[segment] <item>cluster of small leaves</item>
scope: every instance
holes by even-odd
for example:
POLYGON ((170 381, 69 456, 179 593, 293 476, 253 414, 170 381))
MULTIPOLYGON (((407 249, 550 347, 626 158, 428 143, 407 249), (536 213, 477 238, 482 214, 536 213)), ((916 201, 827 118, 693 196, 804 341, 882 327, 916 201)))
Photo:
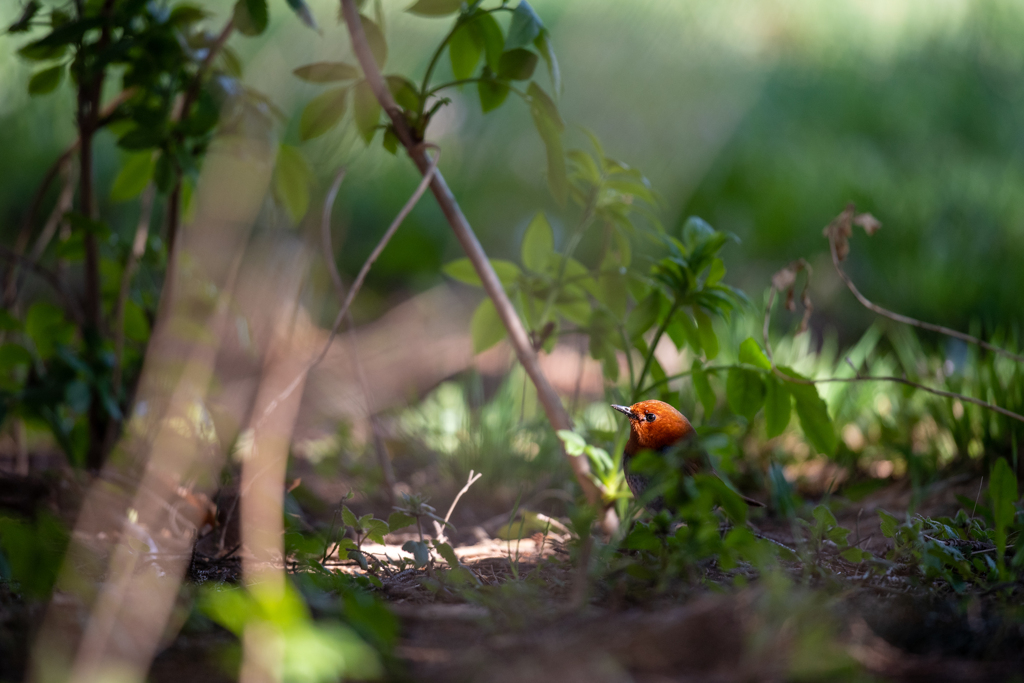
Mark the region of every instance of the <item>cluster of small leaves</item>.
POLYGON ((566 453, 570 456, 575 457, 586 456, 590 464, 590 475, 595 483, 602 492, 605 503, 610 504, 617 500, 631 497, 625 485, 625 479, 621 464, 620 458, 612 458, 605 449, 587 443, 581 435, 569 430, 559 430, 557 434, 563 443, 566 453))
MULTIPOLYGON (((521 265, 501 259, 492 259, 491 263, 530 332, 535 348, 550 350, 563 332, 584 332, 589 335, 591 354, 603 362, 606 374, 611 380, 618 377, 618 362, 614 351, 625 347, 624 335, 631 288, 644 287, 642 279, 629 269, 632 252, 629 238, 636 230, 631 220, 637 212, 651 213, 646 205, 653 205, 656 200, 647 180, 637 171, 605 155, 595 139, 593 155, 577 149, 569 151, 570 196, 582 209, 581 221, 561 252, 556 250, 554 232, 546 216, 539 212, 526 228, 521 246, 521 265), (607 236, 596 267, 590 269, 572 256, 579 243, 591 230, 600 230, 607 236)), ((474 351, 480 352, 501 341, 506 333, 492 301, 485 299, 474 313, 471 324, 474 351)), ((445 266, 444 272, 458 281, 478 287, 483 286, 469 259, 460 259, 445 266)))
MULTIPOLYGON (((497 7, 484 9, 481 0, 470 3, 448 0, 420 0, 407 9, 411 13, 427 17, 444 17, 457 14, 455 23, 435 50, 420 85, 399 74, 386 74, 385 80, 415 140, 423 140, 430 122, 439 109, 451 101, 440 94, 445 89, 476 83, 482 111, 486 113, 500 107, 511 92, 516 93, 529 105, 532 117, 548 152, 549 181, 556 196, 564 199, 567 190, 566 175, 561 137, 564 125, 554 100, 533 80, 523 93, 512 83, 532 80, 539 59, 545 59, 555 92, 560 89, 559 68, 546 29, 529 3, 523 0, 513 9, 503 2, 497 7), (455 80, 435 85, 431 79, 446 48, 455 80), (506 12, 512 14, 507 29, 503 29, 496 16, 506 12)), ((313 98, 302 111, 299 128, 301 140, 310 140, 336 127, 351 107, 352 120, 365 142, 369 145, 378 130, 383 130, 383 147, 394 154, 399 146, 399 138, 390 120, 381 121, 381 107, 358 67, 343 60, 308 64, 293 70, 297 77, 313 84, 331 84, 330 88, 313 98)), ((361 13, 360 19, 364 33, 377 65, 384 70, 388 56, 388 46, 379 15, 376 21, 361 13)))
POLYGON ((628 552, 611 557, 608 569, 613 573, 621 573, 627 584, 658 591, 666 589, 677 579, 688 581, 700 580, 713 563, 719 569, 727 572, 745 563, 762 569, 774 555, 774 546, 756 538, 745 525, 747 511, 745 502, 714 475, 705 474, 683 478, 670 459, 640 456, 644 461, 636 464, 660 482, 656 495, 660 496, 665 507, 648 521, 634 524, 617 547, 628 552))
POLYGON ((1004 459, 1000 459, 992 470, 987 496, 990 506, 960 497, 963 507, 954 518, 914 516, 902 523, 894 516, 884 511, 879 511, 882 535, 892 540, 893 548, 886 556, 889 561, 914 567, 919 575, 928 580, 943 580, 958 591, 964 590, 968 583, 984 585, 1017 580, 1024 574, 1024 515, 1015 475, 1004 459), (968 507, 973 511, 969 514, 965 511, 968 507))
MULTIPOLYGON (((114 203, 133 200, 149 185, 187 206, 200 165, 216 126, 268 130, 273 108, 264 96, 241 85, 241 66, 235 53, 223 43, 228 31, 217 34, 207 30, 208 12, 194 4, 137 0, 77 2, 47 6, 32 0, 8 31, 13 34, 44 33, 33 37, 17 53, 39 67, 27 85, 30 95, 38 96, 55 91, 68 75, 78 95, 80 136, 89 138, 104 128, 113 134, 123 155, 108 198, 114 203), (118 75, 121 92, 107 109, 100 113, 100 84, 118 75)), ((138 370, 159 297, 159 277, 129 283, 128 299, 123 302, 123 322, 114 318, 133 240, 113 230, 108 220, 70 212, 64 217, 69 229, 44 256, 65 264, 86 261, 87 243, 98 243, 99 308, 105 318, 96 329, 86 329, 79 312, 42 302, 31 304, 20 319, 6 314, 0 320, 7 342, 0 347, 0 422, 9 410, 48 428, 73 463, 82 463, 89 439, 103 438, 101 432, 90 435, 83 418, 98 401, 107 420, 119 421, 138 370), (122 359, 115 358, 110 332, 127 340, 122 359)), ((266 0, 237 0, 233 27, 252 36, 266 28, 266 0)), ((167 261, 165 242, 155 235, 148 238, 139 266, 158 276, 167 261)), ((289 4, 302 16, 303 0, 289 0, 289 4)))

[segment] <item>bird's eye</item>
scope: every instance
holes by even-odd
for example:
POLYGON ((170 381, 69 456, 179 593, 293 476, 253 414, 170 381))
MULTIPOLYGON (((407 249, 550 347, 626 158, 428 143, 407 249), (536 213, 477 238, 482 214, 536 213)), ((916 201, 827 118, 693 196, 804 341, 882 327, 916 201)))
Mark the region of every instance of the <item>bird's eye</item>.
POLYGON ((656 415, 651 413, 645 413, 645 418, 647 422, 652 422, 656 419, 656 415))

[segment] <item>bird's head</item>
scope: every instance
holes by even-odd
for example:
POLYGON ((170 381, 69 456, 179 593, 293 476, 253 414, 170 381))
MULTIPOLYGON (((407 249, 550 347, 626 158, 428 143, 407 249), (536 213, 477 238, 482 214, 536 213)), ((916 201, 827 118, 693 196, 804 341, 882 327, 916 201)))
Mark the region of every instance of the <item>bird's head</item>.
POLYGON ((649 400, 636 403, 631 406, 611 405, 613 409, 626 415, 630 420, 631 435, 625 449, 626 455, 632 455, 642 450, 660 450, 673 445, 694 433, 693 427, 684 415, 667 403, 657 400, 649 400))

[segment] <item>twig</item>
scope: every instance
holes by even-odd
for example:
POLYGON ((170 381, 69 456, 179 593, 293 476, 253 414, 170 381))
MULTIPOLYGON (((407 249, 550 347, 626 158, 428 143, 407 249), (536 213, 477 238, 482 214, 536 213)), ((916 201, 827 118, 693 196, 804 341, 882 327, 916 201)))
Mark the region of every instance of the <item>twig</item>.
MULTIPOLYGON (((373 433, 374 446, 385 482, 390 505, 395 503, 396 480, 379 421, 372 411, 372 389, 367 379, 358 351, 358 340, 353 338, 351 342, 352 363, 363 394, 366 413, 373 433)), ((321 244, 324 258, 338 298, 343 301, 345 297, 344 286, 334 258, 334 249, 331 236, 330 219, 336 197, 348 169, 343 166, 338 172, 325 199, 321 219, 321 244)), ((350 310, 346 315, 347 323, 350 329, 354 326, 350 310)))
POLYGON ((885 376, 857 376, 849 378, 842 378, 836 377, 820 379, 808 379, 793 377, 779 370, 775 363, 768 334, 771 312, 774 303, 776 291, 773 286, 770 291, 768 302, 766 306, 763 334, 766 354, 771 364, 771 368, 774 375, 787 382, 810 385, 839 382, 889 382, 903 384, 942 397, 955 399, 974 404, 1019 421, 1024 422, 1024 416, 994 404, 962 394, 937 389, 909 380, 905 377, 885 376))
POLYGON ((436 176, 438 163, 440 158, 440 148, 433 144, 424 142, 417 145, 419 149, 428 148, 434 149, 436 153, 420 183, 410 198, 399 212, 363 265, 356 277, 346 296, 343 304, 333 324, 328 340, 320 354, 309 369, 318 364, 326 355, 355 296, 361 288, 371 267, 383 251, 405 218, 425 192, 432 179, 436 176))
MULTIPOLYGON (((400 211, 364 264, 352 285, 333 324, 328 338, 319 354, 273 399, 268 403, 252 428, 253 434, 253 451, 257 448, 259 430, 268 417, 302 384, 309 372, 321 362, 330 349, 342 322, 346 318, 350 305, 361 287, 373 263, 379 256, 412 208, 425 191, 437 166, 441 151, 437 149, 438 154, 436 155, 418 187, 400 211)), ((426 142, 422 145, 437 148, 426 142)), ((337 178, 335 184, 340 186, 340 182, 337 178)), ((253 481, 263 472, 258 472, 253 481)))
POLYGON ((942 334, 976 345, 991 352, 1010 358, 1018 362, 1024 363, 1024 357, 992 345, 977 337, 943 326, 926 322, 885 309, 869 300, 860 292, 841 266, 835 240, 832 234, 827 233, 833 264, 837 272, 848 288, 862 305, 874 312, 895 321, 942 334))
MULTIPOLYGON (((480 278, 485 291, 492 301, 508 333, 508 337, 520 362, 536 388, 539 400, 553 428, 557 430, 572 428, 571 420, 559 397, 541 370, 525 329, 476 236, 441 174, 434 171, 430 186, 436 200, 480 278)), ((409 127, 401 110, 395 102, 372 55, 359 16, 355 0, 341 0, 342 10, 353 48, 372 91, 392 122, 396 134, 421 173, 426 173, 431 164, 409 127)), ((566 456, 581 488, 590 504, 598 504, 601 499, 601 492, 590 478, 590 468, 586 458, 566 456)))
POLYGON ((472 470, 470 470, 467 482, 455 497, 444 519, 444 525, 434 521, 437 540, 443 543, 447 541, 444 531, 449 522, 455 508, 460 499, 479 478, 482 477, 482 473, 476 473, 472 470))

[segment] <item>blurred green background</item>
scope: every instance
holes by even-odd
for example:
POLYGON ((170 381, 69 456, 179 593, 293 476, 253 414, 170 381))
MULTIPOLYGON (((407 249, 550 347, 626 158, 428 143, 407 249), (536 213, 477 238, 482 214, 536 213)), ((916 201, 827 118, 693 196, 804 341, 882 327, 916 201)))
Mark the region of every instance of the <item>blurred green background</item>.
MULTIPOLYGON (((1024 4, 999 0, 759 1, 755 2, 564 0, 537 0, 535 9, 551 30, 565 85, 559 105, 570 128, 568 146, 587 144, 577 125, 594 130, 610 154, 644 171, 663 199, 663 224, 670 226, 695 213, 743 239, 725 255, 738 284, 758 299, 772 272, 800 256, 815 266, 816 328, 835 327, 843 340, 856 340, 870 320, 831 272, 821 228, 850 201, 878 216, 885 228, 871 239, 856 234, 848 270, 868 297, 901 312, 960 328, 1019 327, 1024 309, 1015 298, 1024 288, 1024 179, 1021 105, 1024 100, 1024 4)), ((539 207, 548 210, 557 231, 577 217, 552 203, 544 182, 544 153, 524 105, 516 101, 484 118, 471 88, 452 92, 453 103, 434 122, 430 136, 445 148, 441 167, 488 251, 497 258, 514 254, 526 224, 539 207)), ((72 93, 67 83, 50 95, 30 101, 25 91, 31 68, 14 54, 22 41, 0 36, 0 239, 10 241, 45 170, 72 138, 72 93)), ((340 265, 353 275, 417 180, 407 160, 364 145, 351 131, 338 130, 303 145, 324 190, 339 163, 352 168, 336 207, 336 221, 347 229, 340 265)), ((347 58, 350 50, 333 0, 309 2, 323 33, 309 32, 280 0, 271 3, 271 28, 262 37, 231 39, 246 65, 246 82, 265 92, 292 118, 282 139, 298 144, 297 112, 318 90, 290 76, 291 69, 317 59, 347 58)), ((460 253, 434 202, 422 201, 374 269, 357 313, 363 320, 380 314, 388 302, 441 281, 439 266, 460 253)), ((420 78, 426 56, 450 23, 406 15, 404 1, 383 3, 390 53, 386 70, 420 78)), ((104 205, 118 154, 107 132, 98 143, 99 195, 104 205)), ((0 24, 8 25, 19 14, 18 2, 0 5, 0 24)), ((231 3, 205 2, 216 13, 210 27, 219 26, 231 3)), ((117 211, 129 231, 137 209, 130 203, 117 211)))

